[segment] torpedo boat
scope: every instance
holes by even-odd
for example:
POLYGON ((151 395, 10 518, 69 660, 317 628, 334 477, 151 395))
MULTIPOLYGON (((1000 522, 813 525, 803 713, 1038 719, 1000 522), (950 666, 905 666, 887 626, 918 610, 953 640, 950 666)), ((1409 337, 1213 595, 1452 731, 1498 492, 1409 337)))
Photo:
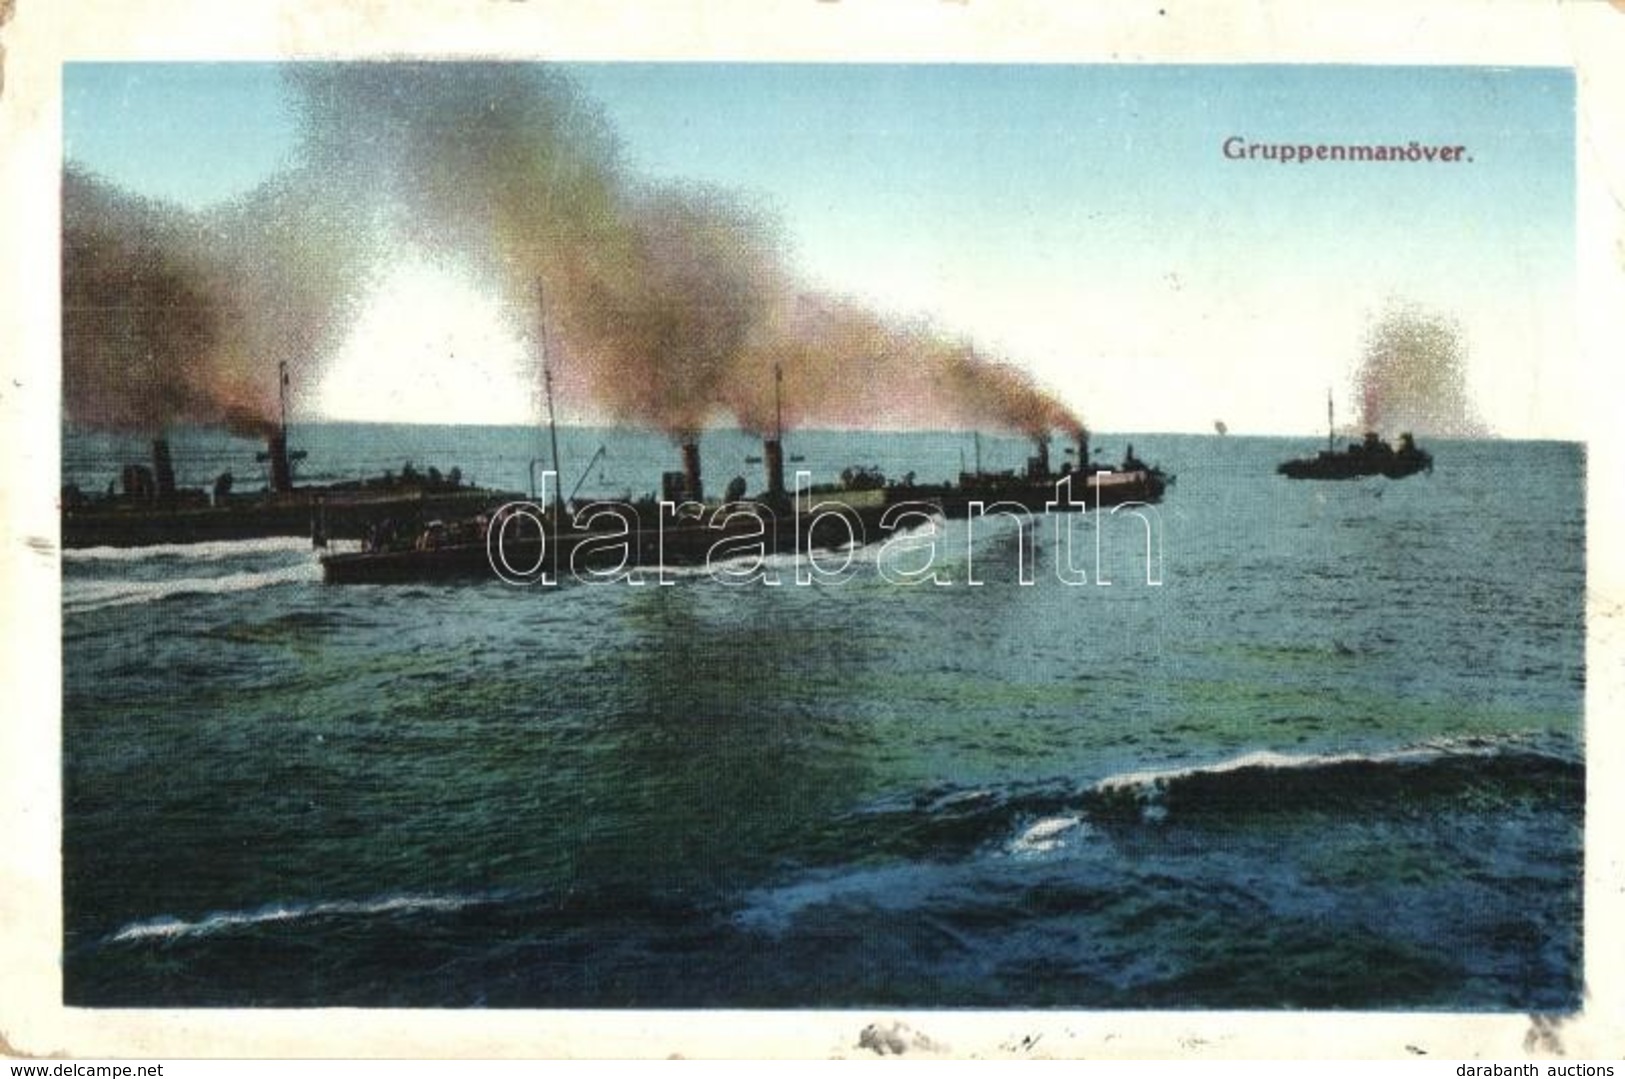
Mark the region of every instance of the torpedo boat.
MULTIPOLYGON (((64 548, 127 547, 308 535, 319 548, 332 539, 360 540, 369 526, 383 518, 423 520, 468 518, 522 495, 466 483, 458 467, 417 469, 408 462, 399 473, 322 485, 295 484, 292 468, 306 454, 289 448, 285 393, 281 419, 266 437, 266 449, 256 456, 268 473, 265 490, 241 492, 231 471, 220 472, 208 489, 177 486, 172 448, 166 436, 152 439, 150 463, 125 463, 118 481, 102 493, 86 492, 73 485, 63 486, 60 496, 61 543, 64 548)), ((278 373, 285 388, 286 370, 278 373)))
POLYGON ((1342 480, 1376 476, 1399 479, 1424 471, 1432 472, 1433 460, 1431 454, 1417 447, 1411 433, 1400 434, 1397 448, 1382 440, 1376 432, 1368 431, 1361 442, 1350 442, 1344 450, 1335 449, 1332 399, 1328 393, 1328 431, 1327 448, 1310 457, 1292 459, 1279 464, 1276 471, 1290 479, 1342 480))
POLYGON ((974 470, 961 472, 956 483, 915 485, 909 476, 898 484, 884 486, 888 502, 921 501, 936 505, 946 517, 962 517, 994 505, 1017 506, 1030 512, 1062 512, 1111 508, 1129 503, 1159 503, 1175 477, 1137 458, 1130 443, 1122 461, 1115 465, 1099 465, 1091 461, 1089 431, 1077 432, 1076 462, 1064 462, 1059 470, 1052 470, 1048 436, 1035 438, 1036 454, 1027 459, 1025 470, 983 471, 979 462, 974 470))

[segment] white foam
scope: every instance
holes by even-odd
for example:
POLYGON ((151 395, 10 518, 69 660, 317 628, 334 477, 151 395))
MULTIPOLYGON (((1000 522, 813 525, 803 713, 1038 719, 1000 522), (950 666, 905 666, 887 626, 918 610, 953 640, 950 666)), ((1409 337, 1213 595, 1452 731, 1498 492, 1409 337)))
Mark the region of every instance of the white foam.
POLYGON ((1029 826, 1008 848, 1011 854, 1026 855, 1050 852, 1060 847, 1082 823, 1079 816, 1056 816, 1042 819, 1029 826))
POLYGON ((201 578, 181 578, 151 581, 105 580, 67 580, 63 582, 63 613, 83 613, 110 607, 153 602, 172 596, 187 594, 222 594, 249 591, 286 584, 320 581, 321 566, 315 560, 267 571, 248 571, 201 578))
POLYGON ((395 896, 366 901, 340 900, 303 904, 267 906, 254 911, 213 913, 193 921, 169 917, 161 917, 125 926, 109 938, 116 942, 203 936, 239 928, 327 916, 362 916, 403 912, 451 912, 486 901, 476 897, 460 898, 426 895, 422 896, 395 896))
POLYGON ((1502 744, 1492 739, 1465 736, 1462 740, 1443 738, 1421 745, 1380 752, 1319 754, 1285 754, 1264 750, 1253 751, 1209 765, 1118 774, 1103 779, 1095 785, 1095 790, 1104 793, 1121 792, 1131 788, 1156 789, 1180 779, 1198 775, 1220 774, 1252 768, 1287 769, 1307 769, 1358 763, 1397 763, 1434 761, 1449 756, 1489 756, 1500 750, 1502 744))
POLYGON ((268 553, 296 552, 311 550, 311 540, 287 535, 246 540, 216 541, 188 544, 161 544, 137 547, 115 547, 109 546, 64 549, 62 553, 63 562, 135 562, 163 558, 177 558, 196 561, 209 561, 268 553))
POLYGON ((1363 758, 1353 754, 1319 756, 1313 755, 1290 755, 1267 751, 1253 751, 1227 760, 1208 765, 1162 770, 1151 770, 1113 775, 1096 783, 1096 790, 1104 792, 1119 791, 1129 788, 1156 788, 1174 780, 1196 775, 1217 774, 1257 767, 1270 768, 1297 768, 1348 762, 1363 758))

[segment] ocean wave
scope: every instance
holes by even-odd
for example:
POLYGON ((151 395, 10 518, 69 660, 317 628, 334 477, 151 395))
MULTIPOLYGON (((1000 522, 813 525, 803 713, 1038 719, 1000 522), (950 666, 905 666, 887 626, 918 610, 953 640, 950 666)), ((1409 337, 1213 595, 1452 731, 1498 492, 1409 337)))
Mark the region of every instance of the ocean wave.
POLYGON ((854 828, 884 831, 887 850, 909 859, 980 857, 1046 858, 1086 850, 1107 837, 1112 826, 1134 821, 1237 819, 1245 815, 1411 812, 1426 799, 1470 795, 1473 806, 1508 806, 1521 799, 1547 799, 1577 806, 1584 799, 1585 765, 1574 742, 1565 738, 1507 735, 1443 739, 1377 751, 1294 754, 1261 750, 1191 766, 1117 773, 1093 783, 1058 777, 991 786, 935 786, 912 792, 898 792, 853 810, 844 821, 854 828))
POLYGON ((1060 780, 1040 780, 993 787, 960 787, 940 785, 916 792, 893 795, 857 808, 847 819, 864 830, 881 829, 886 835, 889 848, 907 857, 934 858, 996 849, 1013 854, 1031 854, 1054 849, 1074 837, 1058 833, 1071 831, 1053 822, 1076 821, 1080 808, 1076 784, 1060 780))
POLYGON ((962 870, 948 863, 919 862, 888 866, 819 870, 793 882, 745 892, 742 905, 730 919, 738 929, 777 936, 792 930, 813 912, 822 910, 837 919, 851 911, 903 913, 924 910, 933 898, 949 891, 962 876, 962 870))
POLYGON ((1430 795, 1446 795, 1473 788, 1496 788, 1505 794, 1519 789, 1557 797, 1583 798, 1584 762, 1558 747, 1512 736, 1445 739, 1386 751, 1307 754, 1254 751, 1208 765, 1118 774, 1099 781, 1085 795, 1090 816, 1117 818, 1135 816, 1156 821, 1178 814, 1209 815, 1307 810, 1334 811, 1355 802, 1377 802, 1399 806, 1430 795))
POLYGON ((88 612, 111 607, 154 602, 178 595, 236 593, 287 584, 320 581, 320 565, 313 561, 271 570, 238 572, 209 577, 136 581, 128 580, 64 580, 63 585, 63 612, 71 614, 88 612))
POLYGON ((362 917, 382 915, 421 913, 450 913, 493 901, 487 896, 398 895, 366 900, 335 900, 296 904, 276 904, 250 911, 214 912, 192 921, 166 916, 128 924, 110 935, 107 940, 115 944, 152 940, 168 940, 216 935, 270 924, 333 917, 362 917))
POLYGON ((303 552, 312 549, 309 538, 281 536, 244 540, 216 541, 187 544, 162 544, 134 547, 117 547, 109 546, 64 549, 61 557, 65 563, 141 562, 161 559, 185 561, 213 561, 272 553, 303 552))

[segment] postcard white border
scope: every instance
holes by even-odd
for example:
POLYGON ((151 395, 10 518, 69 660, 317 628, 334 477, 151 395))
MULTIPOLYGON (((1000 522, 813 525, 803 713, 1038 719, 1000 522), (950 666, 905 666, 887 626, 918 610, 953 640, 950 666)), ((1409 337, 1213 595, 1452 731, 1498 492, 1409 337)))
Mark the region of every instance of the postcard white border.
POLYGON ((108 1057, 862 1057, 857 1035, 868 1023, 902 1020, 958 1056, 1415 1058, 1617 1057, 1625 1052, 1624 873, 1619 842, 1622 686, 1621 465, 1619 358, 1625 335, 1625 4, 1592 0, 1546 3, 1469 0, 1065 3, 1013 0, 689 0, 661 3, 585 0, 298 0, 288 2, 189 0, 3 0, 4 93, 0 97, 0 371, 0 589, 5 637, 0 662, 7 702, 0 740, 0 1055, 108 1057), (61 1008, 59 849, 60 594, 55 502, 59 472, 58 265, 61 64, 74 60, 222 60, 407 56, 530 59, 1465 64, 1567 67, 1578 74, 1579 343, 1588 392, 1572 405, 1588 444, 1587 999, 1581 1016, 1557 1021, 1506 1015, 1136 1012, 585 1012, 104 1010, 61 1008))

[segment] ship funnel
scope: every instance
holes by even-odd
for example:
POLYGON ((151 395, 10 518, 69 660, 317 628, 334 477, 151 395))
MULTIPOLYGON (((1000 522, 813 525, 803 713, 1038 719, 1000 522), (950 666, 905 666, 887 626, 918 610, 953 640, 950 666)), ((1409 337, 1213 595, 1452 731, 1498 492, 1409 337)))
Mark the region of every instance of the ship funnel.
POLYGON ((152 441, 153 472, 156 497, 161 500, 174 498, 176 490, 176 483, 169 443, 166 438, 157 438, 152 441))
POLYGON ((1029 478, 1035 480, 1042 480, 1050 475, 1049 438, 1047 434, 1035 438, 1037 454, 1027 460, 1029 478))
POLYGON ((154 496, 155 486, 151 470, 144 465, 131 463, 123 466, 121 476, 124 494, 131 498, 149 499, 154 496))
POLYGON ((1078 457, 1077 466, 1078 470, 1087 474, 1090 470, 1090 460, 1089 433, 1087 429, 1081 429, 1078 434, 1078 457))
POLYGON ((767 491, 769 498, 780 499, 786 494, 782 442, 779 438, 764 439, 764 459, 768 486, 767 491))
POLYGON ((288 451, 286 428, 280 428, 268 437, 266 458, 269 462, 271 474, 271 490, 278 492, 286 492, 292 489, 291 469, 288 451))
POLYGON ((696 440, 687 440, 681 444, 685 488, 684 499, 700 502, 704 500, 699 449, 696 440))

